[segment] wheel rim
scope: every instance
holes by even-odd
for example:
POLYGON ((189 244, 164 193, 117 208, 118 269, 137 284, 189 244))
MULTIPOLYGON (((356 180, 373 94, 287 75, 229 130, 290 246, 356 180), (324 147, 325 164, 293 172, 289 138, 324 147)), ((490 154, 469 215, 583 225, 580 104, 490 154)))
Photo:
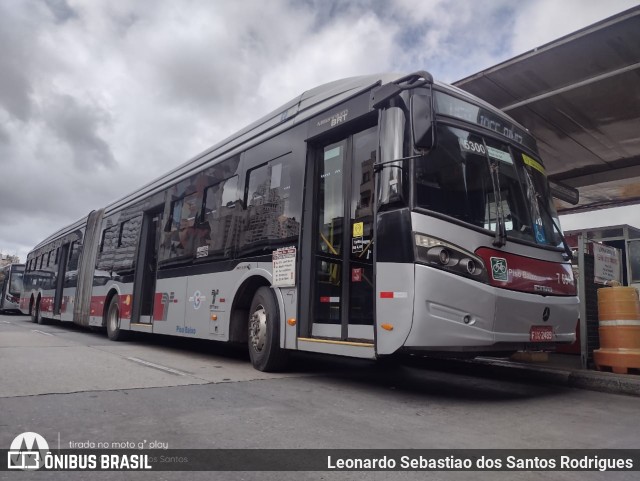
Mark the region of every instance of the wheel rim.
POLYGON ((256 352, 261 352, 265 344, 267 332, 267 314, 265 309, 262 305, 258 305, 252 315, 250 319, 249 333, 251 345, 256 352))
POLYGON ((112 309, 111 309, 109 313, 108 325, 111 332, 115 332, 118 328, 119 321, 118 308, 116 307, 112 309))

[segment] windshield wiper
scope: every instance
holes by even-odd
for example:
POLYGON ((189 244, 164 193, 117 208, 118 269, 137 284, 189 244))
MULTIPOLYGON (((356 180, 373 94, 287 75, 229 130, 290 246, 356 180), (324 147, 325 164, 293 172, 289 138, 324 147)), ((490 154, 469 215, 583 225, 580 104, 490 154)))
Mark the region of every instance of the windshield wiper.
POLYGON ((501 189, 499 175, 499 168, 498 164, 493 162, 488 158, 487 159, 489 166, 494 194, 494 199, 496 203, 496 227, 493 245, 496 247, 503 247, 506 243, 506 230, 501 195, 501 189))

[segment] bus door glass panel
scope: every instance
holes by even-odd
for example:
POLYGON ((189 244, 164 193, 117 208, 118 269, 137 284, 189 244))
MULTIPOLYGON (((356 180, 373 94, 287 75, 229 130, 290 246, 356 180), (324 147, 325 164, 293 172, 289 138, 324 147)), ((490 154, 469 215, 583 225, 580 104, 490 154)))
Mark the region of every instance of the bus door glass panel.
MULTIPOLYGON (((138 263, 136 266, 135 275, 134 296, 132 314, 132 322, 148 323, 152 321, 154 302, 160 233, 162 224, 162 211, 153 211, 144 213, 140 230, 140 239, 137 256, 138 256, 138 263)), ((138 236, 134 236, 134 243, 137 237, 138 236)))
POLYGON ((71 287, 75 288, 77 285, 78 264, 80 252, 80 246, 78 241, 73 241, 69 249, 69 256, 67 266, 67 272, 65 273, 64 286, 66 288, 71 287))
POLYGON ((60 314, 62 311, 62 306, 64 282, 66 272, 69 249, 69 244, 63 244, 60 248, 57 256, 58 262, 58 267, 55 296, 54 301, 54 314, 60 314))
POLYGON ((6 290, 6 288, 8 284, 9 281, 8 276, 9 271, 8 268, 4 269, 0 268, 0 307, 1 309, 5 302, 6 290))
POLYGON ((373 303, 374 299, 373 270, 373 201, 374 183, 373 166, 376 162, 377 142, 377 127, 353 135, 352 145, 352 157, 350 207, 350 227, 349 231, 350 243, 349 248, 350 252, 349 293, 349 325, 348 334, 349 338, 373 340, 373 303))
POLYGON ((320 154, 319 165, 316 171, 318 187, 317 206, 316 269, 316 288, 314 296, 315 311, 313 331, 313 336, 328 337, 341 337, 342 305, 342 298, 343 228, 345 211, 343 177, 347 140, 325 146, 320 154))

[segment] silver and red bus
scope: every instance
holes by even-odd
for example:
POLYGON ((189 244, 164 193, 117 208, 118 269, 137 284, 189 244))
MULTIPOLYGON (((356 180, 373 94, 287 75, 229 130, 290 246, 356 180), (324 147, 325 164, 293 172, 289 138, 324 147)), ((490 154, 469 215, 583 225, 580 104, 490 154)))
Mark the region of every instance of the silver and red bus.
POLYGON ((262 371, 282 368, 289 351, 298 350, 370 358, 405 352, 452 356, 506 353, 524 349, 548 349, 574 340, 579 306, 568 250, 559 226, 544 166, 529 132, 497 109, 459 89, 435 81, 423 71, 403 76, 391 74, 347 78, 307 91, 266 116, 129 195, 92 212, 39 243, 28 255, 21 309, 39 323, 47 319, 105 328, 110 340, 120 340, 133 331, 248 344, 253 365, 262 371))
POLYGON ((24 264, 10 264, 0 268, 0 313, 9 312, 20 312, 20 296, 23 289, 23 282, 24 264))

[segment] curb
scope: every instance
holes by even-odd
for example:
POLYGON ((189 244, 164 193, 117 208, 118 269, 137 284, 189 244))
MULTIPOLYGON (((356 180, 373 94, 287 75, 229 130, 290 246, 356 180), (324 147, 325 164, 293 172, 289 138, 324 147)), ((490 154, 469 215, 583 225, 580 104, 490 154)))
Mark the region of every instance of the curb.
POLYGON ((484 365, 491 369, 496 375, 501 374, 513 380, 514 374, 518 374, 517 378, 542 382, 574 388, 617 394, 636 396, 640 397, 640 376, 615 374, 606 372, 583 370, 577 370, 544 366, 537 366, 500 360, 484 359, 480 359, 467 362, 484 365))
POLYGON ((640 378, 636 376, 614 374, 594 371, 572 371, 568 380, 568 386, 577 388, 625 395, 640 396, 640 378))
POLYGON ((509 361, 504 359, 478 358, 470 360, 413 357, 405 358, 403 364, 429 369, 447 372, 463 373, 481 377, 514 381, 524 381, 556 385, 565 387, 640 397, 640 376, 615 374, 613 373, 548 366, 542 366, 509 361))

